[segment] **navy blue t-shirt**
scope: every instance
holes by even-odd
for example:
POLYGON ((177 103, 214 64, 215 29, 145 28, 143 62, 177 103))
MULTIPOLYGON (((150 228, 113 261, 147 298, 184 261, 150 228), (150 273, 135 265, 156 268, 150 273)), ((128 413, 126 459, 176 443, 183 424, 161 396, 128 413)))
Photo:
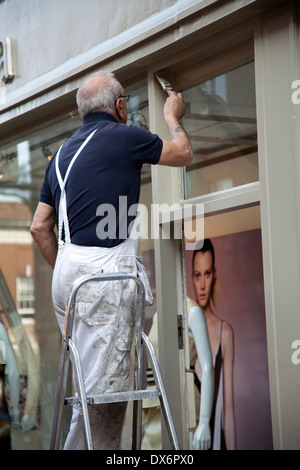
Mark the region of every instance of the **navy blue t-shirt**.
MULTIPOLYGON (((144 163, 157 164, 160 158, 162 147, 162 141, 158 136, 140 128, 119 123, 113 116, 107 113, 92 113, 83 118, 83 125, 62 147, 59 158, 59 169, 63 179, 68 166, 72 158, 80 146, 92 131, 97 128, 94 135, 84 148, 73 165, 66 184, 67 206, 69 224, 72 243, 77 245, 110 247, 118 245, 128 236, 127 229, 135 215, 128 216, 128 209, 139 201, 141 168, 144 163), (128 203, 125 210, 119 215, 119 207, 124 208, 124 202, 128 203), (116 219, 112 215, 115 208, 116 219), (124 228, 127 217, 127 221, 125 233, 124 228), (120 207, 120 196, 123 196, 120 207), (114 232, 114 223, 117 228, 114 232)), ((46 169, 45 178, 40 193, 40 201, 52 206, 57 215, 61 193, 55 169, 55 154, 46 169)))

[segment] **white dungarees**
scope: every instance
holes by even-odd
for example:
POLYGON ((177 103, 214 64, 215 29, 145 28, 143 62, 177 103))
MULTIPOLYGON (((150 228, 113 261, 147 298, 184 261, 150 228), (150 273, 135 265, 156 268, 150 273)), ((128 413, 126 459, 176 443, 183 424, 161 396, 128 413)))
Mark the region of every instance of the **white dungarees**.
MULTIPOLYGON (((79 351, 82 363, 87 394, 128 390, 130 351, 135 328, 135 301, 136 286, 134 281, 104 281, 102 282, 90 282, 80 288, 77 295, 73 339, 79 351)), ((127 272, 141 277, 146 289, 148 304, 153 300, 145 270, 137 257, 138 242, 130 237, 118 246, 111 248, 80 246, 71 243, 67 212, 66 193, 66 183, 73 165, 83 148, 93 136, 95 130, 86 140, 71 160, 63 180, 59 170, 59 150, 56 157, 56 172, 61 190, 58 221, 58 238, 59 248, 53 275, 52 290, 53 303, 58 322, 62 332, 69 290, 73 282, 82 275, 104 272, 127 272), (62 240, 63 227, 65 241, 62 240)), ((126 405, 119 403, 114 404, 89 407, 94 449, 119 449, 120 440, 126 405)), ((64 449, 84 449, 84 444, 79 409, 74 406, 70 431, 64 449)))

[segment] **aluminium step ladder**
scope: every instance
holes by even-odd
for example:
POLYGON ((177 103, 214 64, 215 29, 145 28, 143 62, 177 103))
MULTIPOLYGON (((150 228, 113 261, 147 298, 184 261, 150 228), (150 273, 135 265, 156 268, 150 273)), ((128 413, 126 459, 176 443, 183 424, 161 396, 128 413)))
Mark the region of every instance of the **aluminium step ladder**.
POLYGON ((83 420, 83 431, 86 450, 93 450, 93 445, 87 405, 133 401, 132 449, 137 450, 141 449, 142 429, 142 399, 147 399, 159 398, 161 409, 172 448, 176 451, 180 449, 164 385, 154 347, 144 331, 145 293, 144 285, 138 277, 125 273, 104 273, 99 274, 86 275, 79 278, 74 282, 71 288, 67 306, 62 341, 53 424, 50 449, 55 450, 59 448, 62 424, 63 409, 65 405, 80 404, 83 420), (140 296, 140 316, 135 318, 141 323, 136 329, 135 342, 135 363, 134 390, 86 396, 82 368, 79 353, 72 339, 72 334, 77 292, 82 285, 90 281, 105 281, 128 280, 128 278, 136 282, 140 296), (144 345, 152 369, 156 387, 154 390, 142 390, 143 365, 143 349, 144 345), (66 398, 66 393, 69 362, 71 359, 75 375, 78 383, 78 396, 66 398))

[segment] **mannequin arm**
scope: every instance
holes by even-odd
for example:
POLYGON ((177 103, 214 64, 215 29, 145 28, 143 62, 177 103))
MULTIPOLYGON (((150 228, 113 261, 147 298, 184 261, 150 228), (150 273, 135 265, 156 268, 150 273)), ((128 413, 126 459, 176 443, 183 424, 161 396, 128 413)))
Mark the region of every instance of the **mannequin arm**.
POLYGON ((209 423, 213 404, 214 382, 214 374, 211 350, 208 335, 206 321, 203 312, 199 306, 194 306, 189 310, 188 321, 188 326, 194 338, 197 352, 202 372, 201 389, 201 398, 200 409, 199 424, 194 435, 194 449, 199 450, 205 450, 209 448, 211 444, 211 435, 209 423))

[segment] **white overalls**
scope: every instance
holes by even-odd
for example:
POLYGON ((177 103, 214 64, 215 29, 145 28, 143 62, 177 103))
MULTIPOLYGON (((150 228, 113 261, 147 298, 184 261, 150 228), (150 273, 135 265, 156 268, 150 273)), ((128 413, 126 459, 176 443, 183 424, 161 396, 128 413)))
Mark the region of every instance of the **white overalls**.
MULTIPOLYGON (((73 339, 79 351, 82 363, 87 394, 128 390, 131 342, 135 331, 135 301, 136 286, 134 281, 103 281, 98 283, 90 282, 80 288, 77 295, 73 339)), ((53 275, 52 290, 53 303, 58 322, 62 332, 69 290, 73 282, 82 275, 104 272, 125 272, 140 276, 145 286, 147 303, 151 303, 153 299, 144 267, 137 258, 138 241, 130 237, 118 246, 111 248, 80 246, 71 243, 67 213, 66 194, 66 183, 73 164, 83 148, 93 136, 95 130, 86 140, 74 156, 70 163, 63 181, 59 169, 59 160, 60 148, 56 157, 56 172, 61 191, 58 219, 58 238, 59 248, 53 275), (62 231, 64 226, 64 241, 62 241, 62 231)), ((105 405, 90 406, 89 410, 94 449, 119 449, 126 404, 117 403, 105 405)), ((84 443, 79 408, 74 406, 70 429, 64 449, 84 449, 84 443)))

